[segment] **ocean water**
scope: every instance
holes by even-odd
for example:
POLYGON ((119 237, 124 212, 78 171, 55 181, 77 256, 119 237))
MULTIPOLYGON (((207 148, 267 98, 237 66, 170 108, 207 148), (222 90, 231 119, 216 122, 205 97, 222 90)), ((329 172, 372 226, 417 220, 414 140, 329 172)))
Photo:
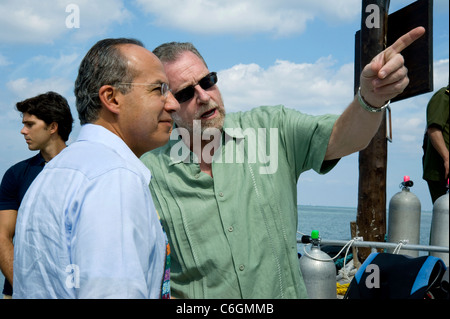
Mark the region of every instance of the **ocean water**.
MULTIPOLYGON (((318 230, 320 235, 323 239, 334 240, 351 240, 350 221, 356 221, 357 208, 339 207, 313 206, 308 206, 298 205, 298 231, 309 236, 312 230, 318 230)), ((432 213, 431 211, 422 211, 421 214, 420 237, 420 245, 428 245, 431 227, 432 213)), ((296 236, 301 238, 301 233, 296 236)))
MULTIPOLYGON (((321 237, 330 240, 351 240, 350 222, 356 220, 356 208, 340 207, 312 206, 304 206, 300 205, 298 208, 298 231, 304 234, 310 235, 312 230, 318 230, 321 237)), ((429 242, 429 237, 431 225, 432 212, 428 211, 422 211, 421 216, 420 245, 427 245, 429 242)), ((3 287, 4 278, 0 271, 0 286, 2 291, 3 287)), ((301 235, 297 233, 297 237, 301 237, 301 235)), ((420 255, 426 254, 421 251, 420 255)))

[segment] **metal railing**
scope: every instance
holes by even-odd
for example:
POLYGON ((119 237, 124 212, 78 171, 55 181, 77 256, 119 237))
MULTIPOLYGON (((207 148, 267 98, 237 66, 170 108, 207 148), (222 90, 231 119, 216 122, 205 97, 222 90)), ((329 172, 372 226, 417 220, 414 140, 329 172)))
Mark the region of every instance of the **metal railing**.
MULTIPOLYGON (((449 253, 449 247, 440 246, 422 245, 408 244, 405 240, 398 243, 381 242, 365 241, 357 238, 353 241, 352 246, 357 247, 365 247, 385 249, 395 249, 401 247, 402 250, 429 251, 434 252, 449 253)), ((339 240, 329 240, 320 238, 320 244, 323 245, 340 246, 344 247, 344 246, 348 245, 349 241, 339 240)), ((301 238, 297 238, 297 243, 306 244, 301 238)))

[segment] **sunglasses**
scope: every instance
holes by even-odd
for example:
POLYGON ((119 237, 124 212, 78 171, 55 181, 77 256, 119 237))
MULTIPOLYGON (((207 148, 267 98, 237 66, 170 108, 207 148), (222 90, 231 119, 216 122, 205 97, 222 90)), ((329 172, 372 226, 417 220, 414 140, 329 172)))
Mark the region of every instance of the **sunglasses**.
POLYGON ((191 85, 181 90, 174 94, 174 96, 179 103, 182 103, 187 101, 194 97, 195 93, 195 86, 198 85, 204 90, 206 90, 210 88, 216 84, 218 80, 216 72, 211 72, 203 78, 197 83, 193 85, 191 85))

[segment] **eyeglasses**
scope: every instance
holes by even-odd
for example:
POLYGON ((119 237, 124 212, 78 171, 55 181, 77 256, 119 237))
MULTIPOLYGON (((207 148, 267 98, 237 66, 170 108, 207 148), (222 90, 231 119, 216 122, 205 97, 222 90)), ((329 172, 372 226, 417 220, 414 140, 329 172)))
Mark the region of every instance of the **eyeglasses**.
POLYGON ((195 86, 198 85, 204 90, 206 90, 210 88, 216 84, 218 80, 216 72, 211 72, 203 78, 197 83, 193 85, 191 85, 181 90, 174 94, 174 96, 180 104, 187 101, 194 97, 195 91, 195 86))
POLYGON ((142 85, 150 87, 155 87, 154 90, 157 90, 159 87, 161 95, 165 98, 167 98, 169 92, 171 92, 167 83, 149 83, 151 84, 145 83, 139 83, 131 82, 133 83, 120 82, 119 85, 121 84, 126 85, 142 85))

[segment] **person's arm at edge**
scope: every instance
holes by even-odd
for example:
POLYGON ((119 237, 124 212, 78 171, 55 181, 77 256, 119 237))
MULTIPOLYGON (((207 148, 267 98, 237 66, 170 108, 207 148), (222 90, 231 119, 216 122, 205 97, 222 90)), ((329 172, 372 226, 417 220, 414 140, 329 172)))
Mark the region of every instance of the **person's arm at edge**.
POLYGON ((445 172, 445 178, 446 180, 449 176, 449 151, 446 146, 442 132, 440 128, 434 126, 430 126, 427 130, 428 135, 433 146, 442 158, 444 162, 445 172))
POLYGON ((0 268, 5 277, 12 285, 13 281, 13 268, 14 252, 13 239, 15 232, 15 228, 17 216, 17 210, 0 210, 0 268))

